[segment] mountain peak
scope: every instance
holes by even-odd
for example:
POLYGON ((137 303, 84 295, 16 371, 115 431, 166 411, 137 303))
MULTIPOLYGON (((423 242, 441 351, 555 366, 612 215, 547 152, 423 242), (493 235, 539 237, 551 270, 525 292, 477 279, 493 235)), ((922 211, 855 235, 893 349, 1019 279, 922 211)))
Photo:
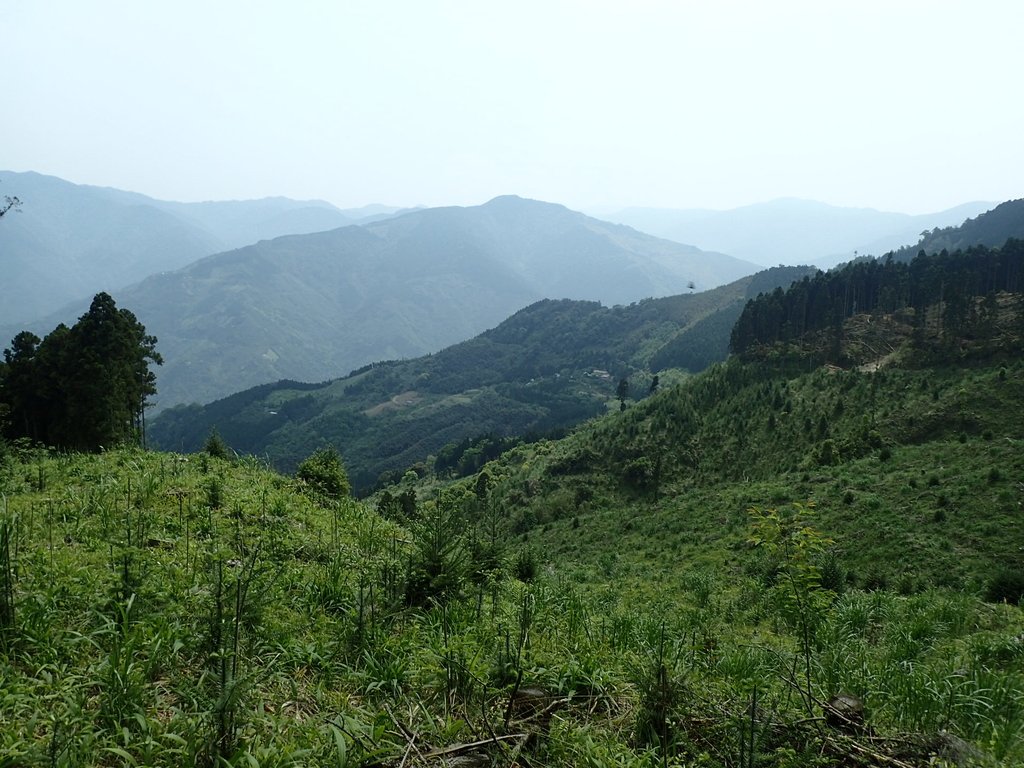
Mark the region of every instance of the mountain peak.
POLYGON ((513 194, 509 194, 496 197, 479 207, 487 209, 512 210, 536 210, 540 209, 570 211, 564 205, 522 197, 513 194))

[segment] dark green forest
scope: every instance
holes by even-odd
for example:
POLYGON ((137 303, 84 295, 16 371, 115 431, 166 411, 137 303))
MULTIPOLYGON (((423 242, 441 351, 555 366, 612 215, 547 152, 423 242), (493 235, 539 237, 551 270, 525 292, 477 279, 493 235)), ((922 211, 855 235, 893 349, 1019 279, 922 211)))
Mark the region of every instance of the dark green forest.
POLYGON ((163 363, 156 349, 156 341, 129 310, 117 308, 110 294, 96 294, 88 311, 70 328, 62 324, 42 339, 30 332, 19 333, 5 351, 0 373, 0 424, 8 440, 26 439, 35 443, 58 448, 89 451, 141 440, 147 399, 156 393, 155 376, 149 365, 163 363))
POLYGON ((1024 325, 1024 306, 1008 295, 1019 295, 1024 277, 1024 240, 1009 239, 1001 248, 974 246, 961 251, 929 255, 922 251, 910 264, 891 258, 857 261, 838 269, 799 281, 785 291, 780 288, 748 302, 731 333, 731 351, 745 356, 777 345, 781 347, 819 332, 818 343, 804 348, 804 354, 818 355, 818 362, 850 363, 843 355, 844 323, 856 315, 879 316, 904 314, 917 349, 924 351, 935 344, 948 346, 966 344, 977 338, 988 338, 998 347, 998 330, 1009 324, 1024 325))

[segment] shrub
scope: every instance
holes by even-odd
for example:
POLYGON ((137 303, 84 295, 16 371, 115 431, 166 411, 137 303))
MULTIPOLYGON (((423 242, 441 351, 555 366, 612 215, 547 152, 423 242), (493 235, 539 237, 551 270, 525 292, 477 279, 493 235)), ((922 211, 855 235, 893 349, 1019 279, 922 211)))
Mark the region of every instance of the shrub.
POLYGON ((214 509, 218 509, 222 507, 223 503, 223 484, 219 477, 210 477, 205 486, 206 494, 206 503, 209 508, 214 509))
POLYGON ((538 570, 538 561, 536 553, 532 546, 526 546, 519 551, 514 561, 513 572, 516 578, 520 581, 526 583, 532 582, 536 577, 538 570))
POLYGON ((316 451, 299 465, 296 472, 296 476, 304 485, 323 497, 330 500, 338 500, 350 494, 350 484, 339 453, 332 445, 316 451))
POLYGON ((655 464, 647 457, 643 456, 631 460, 627 462, 624 468, 625 479, 633 486, 640 489, 648 489, 656 487, 657 483, 657 472, 655 464))
POLYGON ((1016 569, 1004 568, 992 578, 985 590, 985 599, 990 602, 1006 602, 1017 606, 1024 595, 1024 571, 1016 569))
POLYGON ((229 448, 215 427, 209 434, 204 444, 203 449, 204 453, 210 457, 221 459, 229 459, 231 455, 229 448))
POLYGON ((830 466, 838 463, 839 457, 834 440, 830 439, 826 439, 817 447, 817 463, 822 466, 830 466))

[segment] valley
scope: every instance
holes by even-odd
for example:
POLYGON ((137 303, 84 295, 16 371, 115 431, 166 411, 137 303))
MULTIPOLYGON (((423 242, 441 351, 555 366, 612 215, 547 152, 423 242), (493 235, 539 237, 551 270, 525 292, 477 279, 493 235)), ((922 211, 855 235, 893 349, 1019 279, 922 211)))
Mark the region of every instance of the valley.
MULTIPOLYGON (((4 429, 0 450, 0 669, 4 686, 0 754, 10 765, 402 765, 799 766, 1014 766, 1024 760, 1024 533, 1019 521, 1024 500, 1024 265, 1015 202, 923 239, 918 253, 854 262, 828 272, 794 266, 763 270, 711 288, 611 304, 567 298, 530 301, 483 332, 418 357, 372 362, 319 384, 287 379, 238 390, 213 402, 168 408, 146 424, 138 414, 154 379, 146 364, 181 354, 103 293, 71 329, 57 327, 40 342, 24 335, 0 368, 4 429), (109 367, 94 394, 62 402, 50 449, 19 429, 36 424, 54 390, 36 382, 58 375, 85 385, 105 344, 105 317, 121 318, 135 364, 109 367), (72 408, 79 399, 113 403, 123 380, 141 383, 126 417, 72 408)), ((201 260, 166 280, 273 272, 280 288, 315 243, 374 243, 377 258, 404 253, 405 275, 419 263, 398 232, 420 230, 439 238, 428 211, 366 225, 279 239, 201 260)), ((540 217, 594 259, 613 241, 670 247, 546 204, 503 198, 481 207, 495 228, 509 215, 540 217)), ((551 252, 519 243, 520 273, 520 286, 551 259, 551 252)), ((459 244, 475 238, 461 225, 447 229, 438 251, 459 262, 459 244)), ((226 307, 219 321, 229 339, 243 321, 226 307)), ((482 212, 456 209, 438 215, 463 223, 482 212)))

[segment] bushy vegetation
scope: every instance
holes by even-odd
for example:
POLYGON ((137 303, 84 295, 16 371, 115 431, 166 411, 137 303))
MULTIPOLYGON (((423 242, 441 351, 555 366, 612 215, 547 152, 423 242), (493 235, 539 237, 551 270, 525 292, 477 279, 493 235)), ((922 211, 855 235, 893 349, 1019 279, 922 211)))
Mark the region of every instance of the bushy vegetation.
POLYGON ((95 296, 88 311, 70 328, 62 324, 41 340, 32 332, 21 332, 13 339, 0 364, 0 427, 9 439, 25 438, 41 444, 78 450, 95 450, 141 439, 143 413, 149 396, 155 394, 155 375, 149 368, 149 363, 160 364, 162 359, 155 349, 156 341, 129 310, 117 308, 109 294, 101 293, 95 296))
POLYGON ((884 583, 913 592, 931 586, 965 586, 979 592, 997 569, 1018 567, 1024 531, 1017 523, 1024 463, 1018 442, 1024 437, 1024 368, 1020 363, 970 369, 885 369, 874 373, 821 368, 796 376, 759 365, 731 361, 637 403, 623 414, 589 423, 562 440, 515 448, 492 466, 496 495, 509 510, 514 530, 522 532, 552 526, 542 537, 553 552, 600 558, 613 540, 622 542, 617 555, 641 562, 648 557, 673 572, 672 560, 721 558, 721 547, 740 548, 742 521, 748 506, 814 500, 824 532, 843 542, 836 554, 852 582, 860 586, 884 583))
POLYGON ((3 495, 0 675, 3 688, 0 752, 11 765, 426 765, 461 756, 485 765, 745 765, 926 764, 930 755, 984 754, 987 761, 1011 766, 1024 758, 1024 674, 1020 609, 945 590, 903 597, 889 591, 827 590, 802 531, 785 525, 787 505, 763 509, 758 526, 739 523, 740 540, 764 542, 738 553, 745 567, 681 567, 679 591, 637 593, 625 560, 611 558, 598 578, 583 577, 545 547, 506 548, 478 569, 493 524, 510 541, 485 481, 455 486, 436 499, 422 500, 414 517, 401 527, 349 498, 315 504, 293 490, 293 482, 248 459, 231 461, 124 450, 90 456, 11 452, 0 471, 3 495), (834 701, 838 694, 863 702, 863 725, 834 701), (214 477, 221 485, 220 504, 210 505, 205 489, 214 477))

